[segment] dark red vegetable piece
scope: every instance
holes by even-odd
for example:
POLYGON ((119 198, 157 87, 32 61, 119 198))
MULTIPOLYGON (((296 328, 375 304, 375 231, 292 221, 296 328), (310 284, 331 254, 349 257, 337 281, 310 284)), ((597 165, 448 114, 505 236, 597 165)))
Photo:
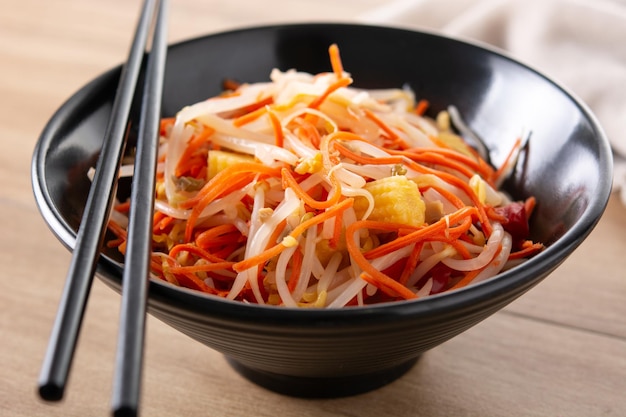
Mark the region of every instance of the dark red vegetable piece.
POLYGON ((530 233, 528 217, 525 206, 523 202, 513 202, 504 206, 495 208, 496 213, 507 219, 502 225, 505 231, 511 234, 515 247, 520 243, 528 239, 530 233))

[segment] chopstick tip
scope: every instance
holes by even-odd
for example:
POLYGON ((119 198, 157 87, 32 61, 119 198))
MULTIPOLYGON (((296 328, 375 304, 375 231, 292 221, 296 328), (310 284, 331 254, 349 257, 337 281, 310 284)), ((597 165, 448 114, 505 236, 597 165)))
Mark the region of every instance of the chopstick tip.
POLYGON ((53 383, 46 383, 44 384, 40 384, 38 390, 39 395, 43 400, 48 401, 54 402, 59 401, 63 398, 64 394, 64 387, 58 385, 53 383))
POLYGON ((133 407, 125 406, 121 406, 121 407, 114 409, 112 413, 113 417, 136 417, 138 416, 138 412, 137 408, 133 407))

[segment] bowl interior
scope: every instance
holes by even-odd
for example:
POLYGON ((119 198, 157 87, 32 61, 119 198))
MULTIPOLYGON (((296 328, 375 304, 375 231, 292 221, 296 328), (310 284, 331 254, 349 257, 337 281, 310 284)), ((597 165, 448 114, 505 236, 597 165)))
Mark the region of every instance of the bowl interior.
MULTIPOLYGON (((611 175, 611 156, 608 142, 589 111, 565 90, 538 72, 492 50, 432 34, 372 26, 333 24, 306 24, 253 28, 202 37, 171 46, 168 53, 162 115, 171 117, 184 106, 219 93, 226 78, 246 82, 266 81, 272 68, 284 70, 292 68, 313 73, 330 70, 328 47, 332 42, 339 45, 345 70, 352 74, 357 87, 378 88, 410 86, 418 98, 429 99, 433 114, 453 104, 471 128, 488 145, 491 160, 497 165, 503 161, 517 137, 532 130, 531 142, 504 187, 515 198, 536 197, 538 203, 531 226, 532 238, 550 246, 522 271, 513 270, 500 288, 530 283, 560 263, 589 233, 603 212, 610 191, 611 175)), ((36 197, 46 221, 65 245, 72 247, 90 184, 85 173, 95 163, 115 92, 119 68, 114 68, 80 90, 52 118, 41 137, 33 159, 33 181, 36 197)), ((120 274, 117 253, 107 253, 100 262, 100 269, 118 285, 120 274)), ((480 290, 470 289, 449 296, 457 297, 488 296, 489 285, 482 285, 480 290)), ((121 183, 119 192, 127 192, 129 184, 121 183)))

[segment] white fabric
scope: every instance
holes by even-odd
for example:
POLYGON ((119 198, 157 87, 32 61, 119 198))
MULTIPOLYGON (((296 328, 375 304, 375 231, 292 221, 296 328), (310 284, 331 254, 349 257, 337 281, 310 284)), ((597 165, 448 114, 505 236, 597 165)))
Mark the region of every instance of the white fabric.
POLYGON ((599 120, 611 143, 615 155, 614 191, 620 192, 622 201, 626 206, 626 0, 396 0, 359 16, 360 22, 434 31, 460 38, 487 43, 500 49, 541 71, 571 91, 587 104, 599 120))

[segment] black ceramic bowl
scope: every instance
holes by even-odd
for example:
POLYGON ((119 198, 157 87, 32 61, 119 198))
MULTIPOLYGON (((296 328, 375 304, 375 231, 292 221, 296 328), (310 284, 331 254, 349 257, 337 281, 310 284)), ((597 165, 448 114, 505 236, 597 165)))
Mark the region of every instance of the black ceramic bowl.
MULTIPOLYGON (((295 396, 339 396, 357 393, 383 385, 407 371, 421 353, 448 340, 496 312, 541 281, 568 257, 591 231, 603 212, 610 193, 612 162, 609 143, 589 110, 568 92, 542 74, 492 50, 432 34, 370 26, 331 24, 307 24, 253 28, 206 36, 169 47, 162 115, 172 116, 182 107, 219 93, 225 77, 247 82, 267 81, 271 68, 302 70, 313 73, 330 70, 327 49, 331 43, 339 44, 345 69, 353 74, 356 86, 369 88, 398 87, 407 84, 421 97, 429 99, 433 112, 455 104, 472 129, 486 141, 493 162, 500 163, 522 129, 533 130, 529 147, 505 187, 516 199, 534 195, 538 202, 531 227, 533 239, 547 244, 547 249, 529 261, 490 280, 468 288, 420 300, 332 310, 296 309, 251 305, 219 299, 152 280, 149 290, 149 311, 153 315, 191 337, 224 354, 239 372, 267 388, 295 396)), ((58 110, 43 132, 34 153, 32 172, 35 197, 46 222, 64 245, 72 249, 90 184, 85 173, 97 156, 121 68, 114 68, 81 89, 58 110)), ((122 270, 113 253, 105 253, 98 265, 99 278, 119 292, 122 270)))

